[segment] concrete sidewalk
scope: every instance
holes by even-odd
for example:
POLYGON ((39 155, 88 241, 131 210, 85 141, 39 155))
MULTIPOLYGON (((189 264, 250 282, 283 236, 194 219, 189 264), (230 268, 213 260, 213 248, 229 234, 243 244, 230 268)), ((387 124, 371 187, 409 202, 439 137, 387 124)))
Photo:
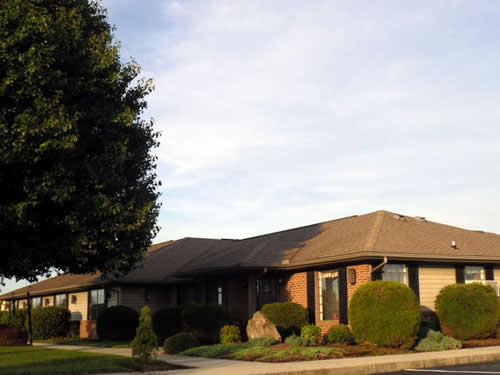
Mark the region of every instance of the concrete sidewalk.
MULTIPOLYGON (((174 355, 160 355, 158 359, 177 365, 192 367, 192 369, 176 370, 165 372, 151 372, 146 374, 159 374, 214 375, 262 375, 266 374, 299 375, 363 375, 392 372, 410 368, 426 368, 484 362, 500 360, 500 346, 458 350, 442 352, 419 353, 338 359, 297 362, 281 363, 267 363, 212 359, 174 355)), ((56 349, 72 350, 128 356, 132 355, 130 349, 121 349, 86 347, 59 345, 44 345, 56 349)))

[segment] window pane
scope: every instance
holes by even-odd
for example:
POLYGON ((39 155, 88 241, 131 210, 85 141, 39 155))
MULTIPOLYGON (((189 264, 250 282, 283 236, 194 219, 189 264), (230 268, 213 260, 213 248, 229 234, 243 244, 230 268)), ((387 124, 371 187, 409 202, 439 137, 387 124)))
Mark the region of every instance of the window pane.
POLYGON ((60 295, 56 295, 56 306, 60 306, 65 307, 67 306, 67 295, 65 294, 58 294, 60 295))
POLYGON ((407 278, 406 265, 402 264, 386 264, 383 268, 383 280, 400 282, 404 284, 407 284, 407 278))
POLYGON ((321 320, 339 320, 339 288, 338 275, 335 271, 335 273, 327 273, 320 275, 320 286, 321 300, 320 298, 321 306, 321 320))
POLYGON ((41 297, 36 297, 32 298, 32 308, 37 308, 41 306, 41 297))
POLYGON ((466 266, 465 269, 465 280, 468 281, 480 281, 485 279, 485 277, 484 268, 480 266, 466 266))

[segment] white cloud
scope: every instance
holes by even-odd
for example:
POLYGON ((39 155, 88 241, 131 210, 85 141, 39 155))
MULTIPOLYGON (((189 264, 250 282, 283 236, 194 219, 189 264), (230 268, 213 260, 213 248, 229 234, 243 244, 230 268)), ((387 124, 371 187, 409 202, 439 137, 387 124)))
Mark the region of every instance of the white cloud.
POLYGON ((499 162, 500 79, 497 71, 500 52, 498 43, 500 4, 493 2, 455 2, 345 1, 196 1, 120 2, 108 0, 110 20, 117 26, 125 57, 133 55, 155 81, 156 90, 149 100, 149 112, 163 134, 159 157, 159 173, 165 184, 158 240, 185 236, 242 237, 380 209, 387 209, 462 226, 500 232, 499 203, 496 190, 500 183, 499 162))

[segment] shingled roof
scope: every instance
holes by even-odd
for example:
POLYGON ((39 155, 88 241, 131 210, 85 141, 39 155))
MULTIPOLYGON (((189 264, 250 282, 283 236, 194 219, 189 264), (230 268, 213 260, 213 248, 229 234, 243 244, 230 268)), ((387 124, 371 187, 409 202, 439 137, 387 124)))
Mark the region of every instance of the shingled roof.
POLYGON ((391 258, 408 259, 418 259, 431 261, 482 262, 500 263, 500 236, 496 234, 464 229, 429 221, 421 217, 410 217, 381 210, 367 214, 339 219, 236 241, 230 246, 215 253, 208 251, 181 268, 179 272, 185 274, 212 270, 238 268, 298 268, 306 266, 343 261, 351 261, 362 258, 374 258, 387 256, 391 258), (453 240, 456 244, 456 248, 451 246, 453 240))
MULTIPOLYGON (((63 275, 31 285, 30 292, 34 295, 61 290, 70 291, 113 282, 118 283, 147 284, 176 283, 197 273, 244 269, 260 269, 264 268, 291 269, 303 268, 323 264, 380 258, 386 256, 393 259, 406 259, 428 261, 500 263, 500 235, 463 229, 426 220, 420 217, 411 217, 384 211, 378 211, 368 214, 349 217, 239 240, 224 240, 197 238, 188 238, 156 244, 149 249, 145 260, 125 276, 112 276, 104 277, 100 274, 88 275, 63 275), (451 247, 454 240, 457 247, 451 247)), ((25 295, 28 286, 0 296, 0 299, 25 295)))

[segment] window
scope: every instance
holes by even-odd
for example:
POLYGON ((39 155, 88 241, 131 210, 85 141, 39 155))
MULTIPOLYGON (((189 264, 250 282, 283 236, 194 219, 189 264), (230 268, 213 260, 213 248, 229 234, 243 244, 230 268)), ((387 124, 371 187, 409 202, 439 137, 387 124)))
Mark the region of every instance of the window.
POLYGON ((77 304, 77 302, 78 300, 76 295, 71 295, 71 304, 77 304))
POLYGON ((108 289, 107 292, 107 307, 116 306, 119 304, 119 291, 114 289, 108 289))
POLYGON ((44 306, 50 306, 51 302, 50 303, 50 298, 44 298, 44 306))
POLYGON ((484 267, 478 266, 466 266, 465 269, 465 282, 468 283, 481 281, 486 280, 484 267))
POLYGON ((339 320, 339 279, 337 271, 330 271, 328 272, 321 272, 319 276, 319 297, 320 305, 319 303, 320 319, 323 320, 339 320))
POLYGON ((31 300, 31 304, 32 306, 30 307, 35 308, 41 307, 41 297, 33 297, 31 300))
POLYGON ((217 289, 217 304, 219 305, 223 305, 223 290, 222 286, 218 286, 217 289))
POLYGON ((386 264, 383 268, 383 280, 388 281, 393 281, 400 282, 408 286, 407 266, 403 264, 386 264))
POLYGON ((55 296, 55 305, 58 306, 67 307, 67 294, 59 294, 55 296))
POLYGON ((97 290, 92 290, 90 293, 90 320, 96 320, 101 311, 105 309, 105 290, 103 289, 99 289, 97 290))
POLYGON ((10 300, 9 303, 9 311, 11 312, 15 311, 16 307, 16 303, 15 300, 10 300))

